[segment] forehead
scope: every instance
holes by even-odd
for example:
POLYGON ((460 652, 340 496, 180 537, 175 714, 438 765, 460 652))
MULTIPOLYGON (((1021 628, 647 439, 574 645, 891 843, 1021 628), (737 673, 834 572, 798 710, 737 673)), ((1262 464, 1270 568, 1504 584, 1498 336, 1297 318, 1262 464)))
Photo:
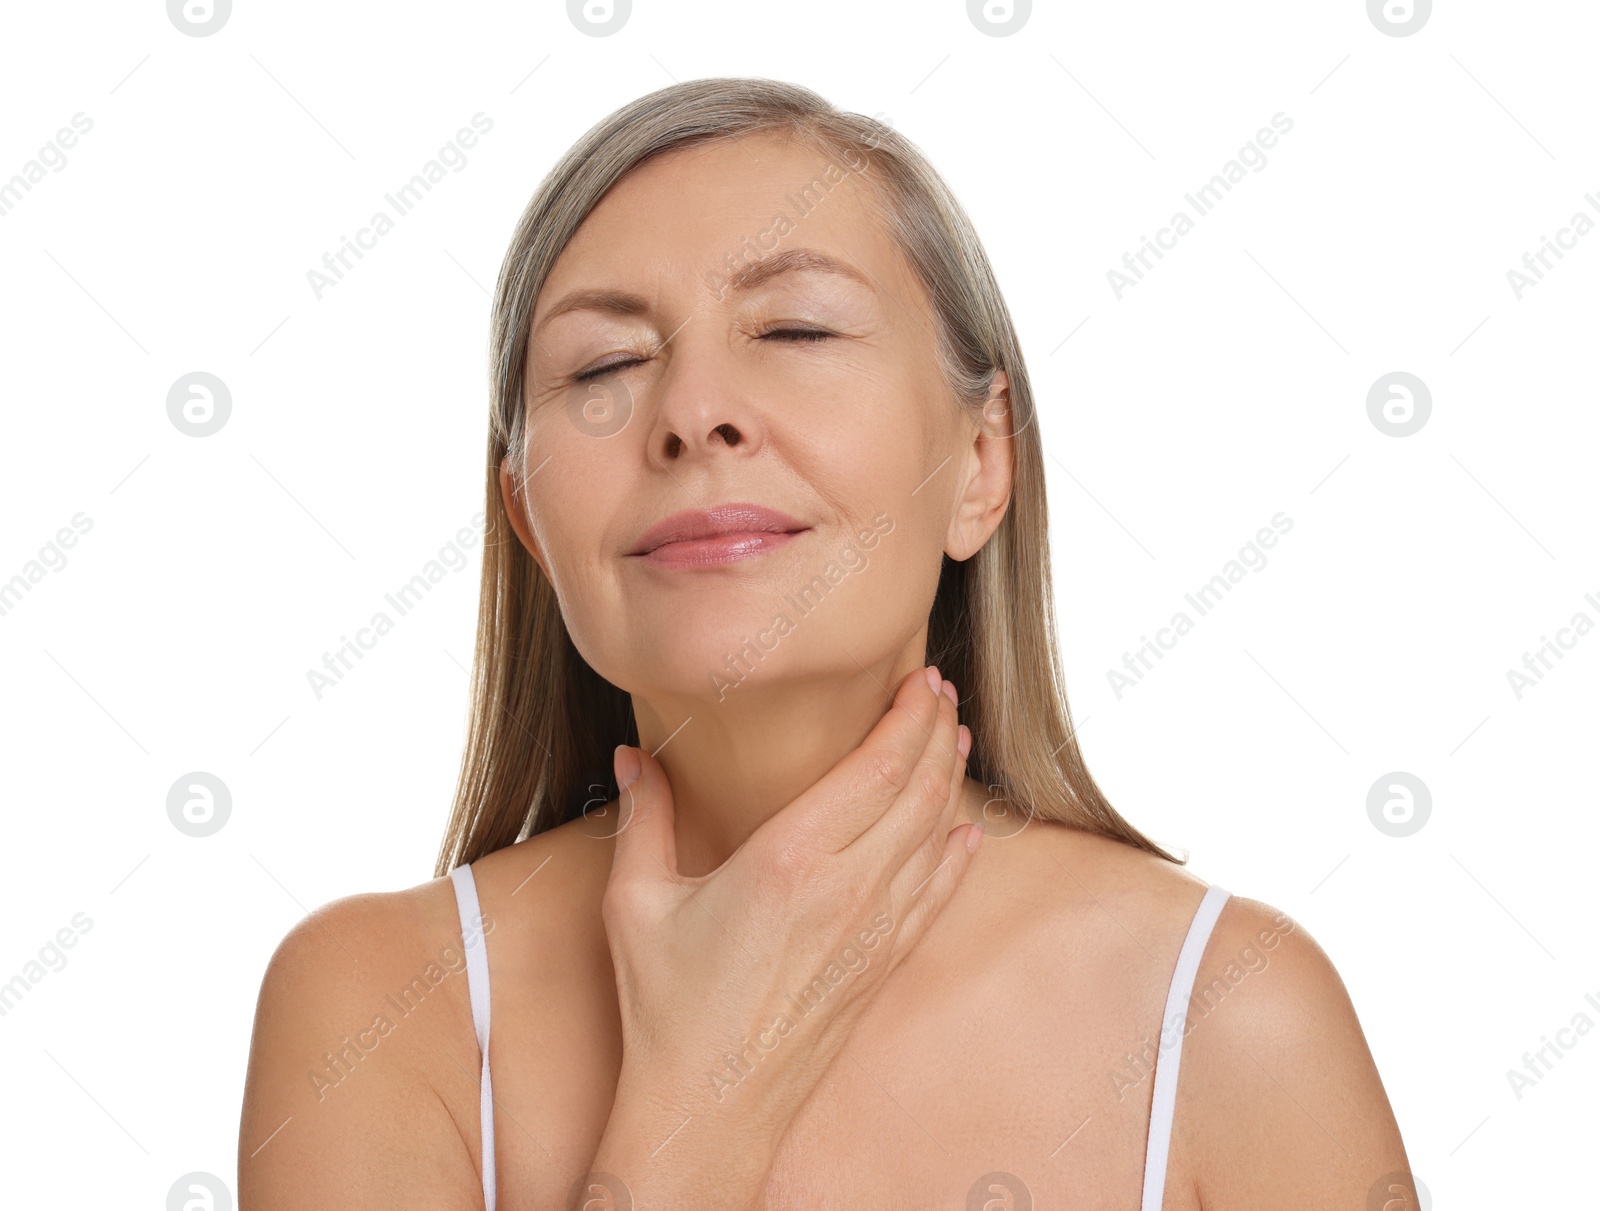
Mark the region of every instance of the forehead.
POLYGON ((817 248, 848 262, 892 292, 904 287, 907 268, 883 226, 871 177, 876 168, 864 153, 832 153, 779 132, 716 140, 664 153, 624 175, 587 217, 555 263, 542 291, 536 318, 569 286, 624 283, 665 291, 684 286, 715 285, 743 266, 789 247, 817 248))

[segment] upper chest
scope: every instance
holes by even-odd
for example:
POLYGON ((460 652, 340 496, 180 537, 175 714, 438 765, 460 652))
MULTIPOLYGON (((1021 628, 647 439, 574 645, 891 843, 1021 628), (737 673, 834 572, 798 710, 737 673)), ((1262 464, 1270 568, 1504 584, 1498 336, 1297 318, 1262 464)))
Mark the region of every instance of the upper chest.
MULTIPOLYGON (((1026 938, 959 955, 917 952, 893 972, 781 1140, 765 1194, 768 1211, 834 1208, 907 1208, 1138 1207, 1143 1174, 1157 1033, 1167 975, 1156 962, 1133 964, 1081 949, 1054 956, 1026 938)), ((495 970, 491 1058, 496 1106, 497 1176, 504 1205, 562 1205, 594 1157, 611 1108, 622 1058, 614 979, 603 953, 568 961, 561 979, 509 958, 495 970)), ((705 1081, 735 1113, 746 1075, 799 1043, 770 1036, 733 1053, 707 1057, 705 1081)), ((1169 1167, 1181 1179, 1181 1148, 1169 1167)))

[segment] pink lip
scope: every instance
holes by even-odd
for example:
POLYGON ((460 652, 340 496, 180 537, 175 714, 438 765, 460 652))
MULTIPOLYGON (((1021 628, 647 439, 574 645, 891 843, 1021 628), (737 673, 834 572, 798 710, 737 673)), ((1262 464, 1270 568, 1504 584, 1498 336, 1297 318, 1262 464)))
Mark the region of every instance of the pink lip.
POLYGON ((809 528, 805 523, 778 511, 747 502, 734 502, 703 510, 687 510, 664 519, 643 533, 628 554, 660 567, 689 567, 730 563, 763 554, 789 542, 798 533, 809 528))

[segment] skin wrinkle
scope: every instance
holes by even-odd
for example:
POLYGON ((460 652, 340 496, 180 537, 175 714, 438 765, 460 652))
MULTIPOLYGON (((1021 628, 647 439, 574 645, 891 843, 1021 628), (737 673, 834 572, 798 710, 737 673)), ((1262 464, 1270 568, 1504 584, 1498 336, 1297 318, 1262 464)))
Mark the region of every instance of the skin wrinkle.
MULTIPOLYGON (((631 691, 642 743, 659 754, 682 795, 678 836, 684 856, 712 869, 760 823, 860 740, 890 696, 890 687, 923 658, 927 613, 942 556, 969 558, 998 524, 1010 494, 1010 449, 983 438, 979 421, 948 395, 923 318, 929 311, 905 256, 876 223, 871 187, 848 175, 804 221, 797 243, 741 267, 718 297, 704 274, 729 244, 728 231, 755 230, 793 180, 810 180, 815 151, 799 144, 752 140, 761 170, 716 144, 688 156, 664 155, 623 178, 583 222, 544 284, 530 328, 524 455, 511 470, 513 516, 527 525, 530 550, 556 590, 575 643, 597 672, 631 691), (676 510, 733 499, 754 500, 789 512, 813 528, 775 551, 713 573, 641 569, 620 558, 645 526, 676 510), (596 440, 575 432, 557 398, 598 367, 590 382, 625 384, 634 410, 621 431, 596 440), (861 567, 802 618, 784 604, 857 536, 874 531, 877 517, 889 528, 861 567), (793 627, 730 692, 745 709, 736 719, 713 689, 745 637, 769 627, 777 610, 793 627), (684 177, 724 182, 714 214, 685 201, 684 177), (822 717, 837 724, 808 738, 786 721, 822 717), (795 327, 833 334, 804 341, 767 335, 795 327), (777 683, 797 676, 813 700, 804 704, 777 683), (632 627, 657 636, 654 646, 617 638, 632 627), (572 505, 580 481, 586 508, 572 505)), ((991 433, 1008 420, 1004 407, 993 409, 991 433)))

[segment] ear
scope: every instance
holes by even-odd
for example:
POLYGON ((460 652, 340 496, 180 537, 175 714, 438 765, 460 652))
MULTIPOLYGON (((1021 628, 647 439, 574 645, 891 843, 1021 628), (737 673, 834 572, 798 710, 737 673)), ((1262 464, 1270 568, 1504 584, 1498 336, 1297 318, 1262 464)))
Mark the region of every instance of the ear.
POLYGON ((516 479, 512 457, 509 453, 502 460, 499 470, 499 479, 505 510, 514 532, 548 579, 549 573, 523 504, 523 496, 516 479))
POLYGON ((1014 446, 1009 381, 1005 371, 997 371, 980 415, 975 422, 969 413, 963 412, 963 422, 957 429, 968 443, 959 453, 965 468, 965 483, 955 504, 944 550, 950 558, 962 562, 978 552, 999 525, 1011 498, 1014 473, 1014 446))

